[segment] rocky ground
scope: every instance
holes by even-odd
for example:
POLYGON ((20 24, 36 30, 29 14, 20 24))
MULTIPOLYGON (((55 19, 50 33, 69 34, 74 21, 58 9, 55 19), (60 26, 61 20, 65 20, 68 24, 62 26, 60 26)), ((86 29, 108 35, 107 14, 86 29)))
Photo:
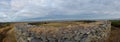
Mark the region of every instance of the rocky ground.
POLYGON ((50 23, 52 22, 48 23, 45 23, 40 25, 40 26, 29 25, 25 24, 27 25, 20 24, 16 26, 15 25, 15 30, 17 34, 16 33, 17 41, 20 42, 106 42, 104 41, 108 38, 111 28, 111 23, 108 21, 98 21, 96 22, 87 23, 79 22, 62 22, 50 23))
MULTIPOLYGON (((0 27, 0 42, 16 42, 15 36, 14 34, 14 30, 13 26, 14 28, 13 24, 11 25, 3 27, 0 27)), ((105 42, 120 42, 120 35, 119 37, 120 33, 120 27, 118 27, 112 26, 112 27, 109 39, 105 42)))

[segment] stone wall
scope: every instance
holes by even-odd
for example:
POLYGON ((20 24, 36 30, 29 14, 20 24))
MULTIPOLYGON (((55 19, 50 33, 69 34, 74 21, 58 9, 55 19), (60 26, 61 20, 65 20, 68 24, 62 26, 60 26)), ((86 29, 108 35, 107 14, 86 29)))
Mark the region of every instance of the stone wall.
POLYGON ((108 37, 110 33, 111 27, 111 23, 108 21, 99 21, 95 22, 89 23, 86 25, 85 23, 83 27, 83 24, 77 24, 73 25, 71 24, 67 26, 63 27, 59 27, 47 26, 39 26, 24 24, 17 24, 15 27, 16 36, 17 42, 105 42, 105 41, 108 37))

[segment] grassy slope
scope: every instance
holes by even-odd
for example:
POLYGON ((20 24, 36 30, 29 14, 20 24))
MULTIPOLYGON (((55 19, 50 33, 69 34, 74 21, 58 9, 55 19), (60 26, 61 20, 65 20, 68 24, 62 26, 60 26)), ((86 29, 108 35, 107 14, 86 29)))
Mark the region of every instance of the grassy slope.
POLYGON ((109 38, 109 42, 120 42, 120 28, 116 27, 112 27, 114 28, 114 31, 113 29, 109 38))
POLYGON ((0 34, 1 38, 0 36, 0 42, 16 42, 14 32, 14 28, 13 27, 15 26, 11 25, 7 25, 5 24, 7 23, 3 24, 2 25, 0 28, 0 34))
POLYGON ((120 27, 120 20, 112 20, 112 26, 119 27, 120 27))
POLYGON ((111 21, 112 23, 112 29, 111 34, 107 42, 120 42, 120 20, 113 20, 111 21))

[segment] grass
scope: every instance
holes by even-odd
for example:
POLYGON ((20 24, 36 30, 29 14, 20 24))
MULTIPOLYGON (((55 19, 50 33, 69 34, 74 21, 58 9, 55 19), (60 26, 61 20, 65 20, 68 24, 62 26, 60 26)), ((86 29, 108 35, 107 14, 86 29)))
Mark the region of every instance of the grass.
POLYGON ((5 26, 10 26, 10 23, 0 23, 0 28, 7 27, 5 26))
POLYGON ((106 41, 109 42, 120 42, 120 20, 111 20, 112 30, 111 29, 111 34, 108 40, 106 41))
POLYGON ((111 22, 113 23, 111 25, 116 27, 120 27, 120 20, 112 20, 111 22))
MULTIPOLYGON (((64 28, 64 26, 73 25, 87 25, 92 22, 96 22, 94 21, 69 21, 65 22, 41 22, 29 23, 27 23, 31 25, 42 26, 48 26, 59 27, 63 26, 64 28)), ((99 24, 99 23, 98 22, 98 24, 99 24)))
POLYGON ((0 27, 0 42, 16 42, 15 36, 14 33, 14 29, 13 31, 14 27, 12 24, 7 23, 3 23, 1 24, 0 25, 0 26, 4 26, 2 27, 0 27))
MULTIPOLYGON (((12 27, 10 23, 0 23, 0 42, 16 42, 14 34, 13 25, 12 27)), ((109 42, 120 42, 120 35, 119 37, 120 33, 120 20, 111 20, 112 24, 112 29, 111 34, 108 40, 106 41, 109 42)), ((79 24, 77 23, 82 21, 75 21, 77 22, 73 22, 63 23, 50 23, 46 22, 38 23, 29 23, 29 24, 34 25, 38 25, 41 26, 39 25, 46 26, 56 26, 54 27, 65 26, 71 24, 79 24)), ((87 21, 86 22, 82 22, 83 24, 87 22, 89 23, 91 22, 87 21)))

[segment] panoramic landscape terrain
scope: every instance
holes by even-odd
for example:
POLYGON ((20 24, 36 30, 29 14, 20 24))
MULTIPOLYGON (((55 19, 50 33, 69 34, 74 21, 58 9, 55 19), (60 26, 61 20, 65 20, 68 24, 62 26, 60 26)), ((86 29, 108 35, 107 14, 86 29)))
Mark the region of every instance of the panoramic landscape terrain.
MULTIPOLYGON (((0 23, 0 42, 18 42, 16 41, 17 39, 15 39, 16 38, 16 35, 15 34, 16 32, 14 31, 15 30, 15 26, 16 24, 20 24, 20 23, 0 23)), ((110 20, 111 21, 111 24, 112 26, 111 26, 111 32, 110 32, 110 35, 109 38, 106 40, 106 42, 120 42, 120 36, 119 35, 120 35, 120 20, 110 20)), ((41 26, 48 26, 49 27, 49 26, 60 27, 60 26, 63 26, 64 27, 70 24, 80 24, 84 26, 84 25, 87 25, 89 23, 93 21, 83 21, 81 22, 82 21, 68 22, 67 24, 65 21, 64 23, 66 23, 66 24, 63 24, 63 23, 56 23, 56 22, 52 22, 48 24, 48 22, 33 22, 33 23, 32 22, 29 22, 29 23, 28 22, 25 22, 24 24, 37 25, 37 26, 40 26, 41 25, 41 26), (80 23, 79 22, 80 22, 80 23), (87 23, 87 24, 86 23, 87 23)), ((34 29, 32 30, 32 29, 29 30, 33 31, 38 29, 34 29)), ((50 30, 57 30, 53 28, 53 29, 50 30)), ((22 23, 23 24, 23 23, 22 23)), ((88 26, 89 26, 89 25, 88 26)), ((42 31, 42 30, 41 30, 42 31)), ((40 31, 39 32, 40 32, 40 31)))

